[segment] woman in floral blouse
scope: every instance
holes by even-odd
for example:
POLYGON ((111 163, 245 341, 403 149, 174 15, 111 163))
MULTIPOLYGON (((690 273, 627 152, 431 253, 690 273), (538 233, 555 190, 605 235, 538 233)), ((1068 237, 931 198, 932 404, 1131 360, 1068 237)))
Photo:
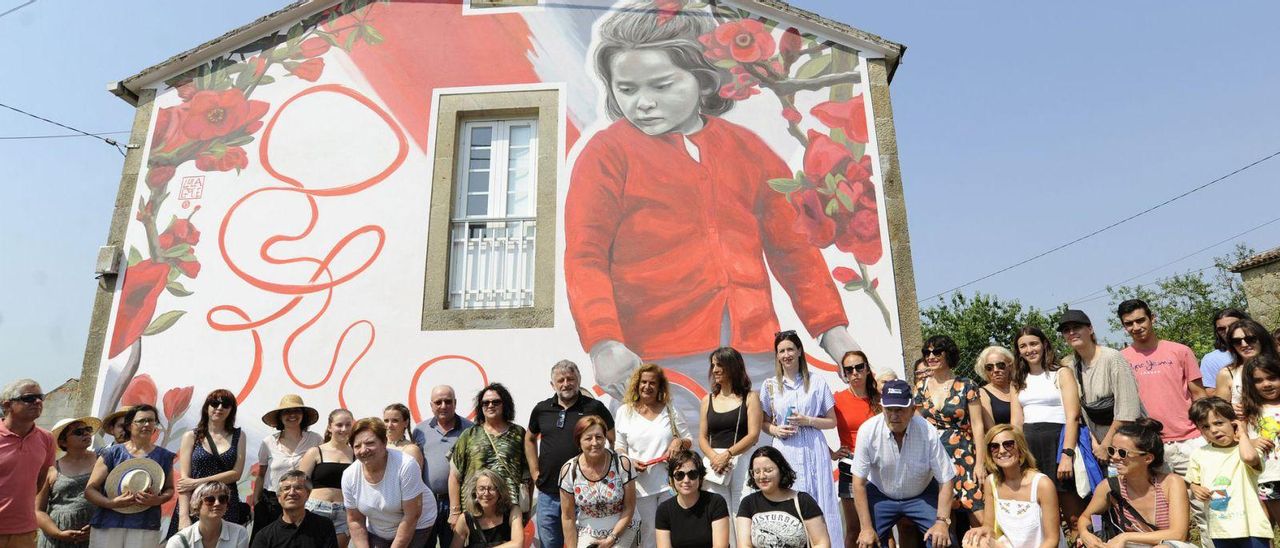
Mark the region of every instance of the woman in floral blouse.
POLYGON ((955 464, 956 474, 954 485, 954 509, 968 511, 971 524, 979 525, 983 506, 981 480, 985 473, 982 453, 975 451, 975 439, 983 439, 985 432, 981 405, 976 383, 969 379, 956 377, 953 369, 959 361, 959 348, 950 337, 940 335, 929 338, 924 344, 922 354, 931 374, 917 382, 916 397, 919 413, 939 431, 944 448, 955 464))

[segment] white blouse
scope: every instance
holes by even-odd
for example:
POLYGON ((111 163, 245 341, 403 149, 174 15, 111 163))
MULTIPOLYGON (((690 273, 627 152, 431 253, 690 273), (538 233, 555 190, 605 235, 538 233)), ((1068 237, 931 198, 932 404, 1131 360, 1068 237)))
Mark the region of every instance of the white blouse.
POLYGON ((266 479, 262 489, 274 492, 278 481, 285 473, 296 468, 301 458, 310 448, 317 447, 323 443, 323 438, 315 432, 305 431, 296 448, 291 452, 279 442, 282 431, 273 434, 262 441, 258 454, 258 460, 259 464, 267 467, 266 479))
POLYGON ((1039 375, 1029 374, 1026 379, 1026 387, 1019 392, 1018 399, 1023 408, 1024 424, 1046 423, 1066 424, 1065 410, 1060 390, 1057 384, 1058 371, 1047 371, 1039 375))
MULTIPOLYGON (((624 405, 618 411, 615 417, 615 449, 620 454, 630 456, 636 463, 644 463, 665 455, 673 439, 672 424, 681 438, 692 438, 688 425, 680 412, 669 406, 665 407, 652 421, 635 411, 634 406, 624 405)), ((636 477, 636 497, 642 497, 670 491, 666 462, 662 462, 649 467, 636 477)))

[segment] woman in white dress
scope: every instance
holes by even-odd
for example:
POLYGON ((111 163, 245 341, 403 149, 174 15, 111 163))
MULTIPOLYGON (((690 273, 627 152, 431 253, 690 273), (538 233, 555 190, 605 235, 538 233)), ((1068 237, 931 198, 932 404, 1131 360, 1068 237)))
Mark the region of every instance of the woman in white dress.
POLYGON ((963 545, 980 547, 993 546, 1016 548, 1052 548, 1059 545, 1060 535, 1056 486, 1050 478, 1039 471, 1023 434, 1011 425, 1002 424, 994 427, 986 433, 982 450, 986 451, 985 464, 988 474, 983 486, 985 504, 983 526, 969 530, 963 540, 963 545))
POLYGON ((643 365, 631 375, 624 397, 624 405, 619 409, 615 418, 615 448, 618 454, 630 457, 635 467, 636 512, 640 519, 641 546, 656 546, 653 517, 659 504, 672 496, 666 460, 692 446, 692 436, 683 417, 671 404, 669 384, 661 367, 652 363, 643 365))

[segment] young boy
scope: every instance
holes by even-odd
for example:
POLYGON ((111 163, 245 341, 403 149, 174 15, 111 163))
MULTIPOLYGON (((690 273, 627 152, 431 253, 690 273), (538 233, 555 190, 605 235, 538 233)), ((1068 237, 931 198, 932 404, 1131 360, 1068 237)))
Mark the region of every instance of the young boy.
POLYGON ((1190 408, 1189 417, 1209 444, 1192 452, 1186 478, 1194 495, 1205 504, 1209 537, 1217 548, 1265 548, 1271 546, 1272 532, 1270 524, 1257 492, 1258 478, 1262 468, 1261 457, 1243 422, 1239 420, 1230 403, 1218 397, 1209 397, 1195 402, 1190 408))

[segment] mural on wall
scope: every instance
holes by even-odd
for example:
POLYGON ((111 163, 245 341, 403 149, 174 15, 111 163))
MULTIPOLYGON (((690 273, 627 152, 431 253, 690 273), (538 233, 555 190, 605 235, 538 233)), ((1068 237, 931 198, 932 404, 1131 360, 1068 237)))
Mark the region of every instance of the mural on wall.
MULTIPOLYGON (((120 277, 96 386, 94 412, 103 415, 126 403, 159 403, 165 423, 159 441, 173 448, 200 416, 189 405, 217 387, 235 392, 245 418, 263 414, 286 393, 297 393, 318 410, 347 407, 358 416, 378 415, 388 402, 406 402, 416 422, 429 417, 428 392, 437 383, 453 384, 464 403, 484 384, 497 380, 510 386, 521 416, 549 394, 548 368, 562 358, 582 364, 585 384, 604 398, 643 360, 668 367, 684 412, 706 391, 707 354, 725 343, 741 349, 756 380, 773 374, 772 339, 776 330, 800 330, 818 377, 839 385, 833 363, 848 349, 862 348, 881 369, 901 369, 896 302, 876 141, 866 83, 866 55, 723 3, 670 0, 591 4, 579 9, 511 9, 489 14, 456 1, 346 1, 239 43, 202 66, 156 83, 149 140, 125 239, 129 265, 120 277), (537 329, 422 331, 427 239, 450 235, 428 234, 437 99, 441 94, 525 90, 556 90, 562 107, 557 150, 555 278, 554 327, 537 329)), ((271 430, 250 418, 242 421, 254 445, 271 430)))

